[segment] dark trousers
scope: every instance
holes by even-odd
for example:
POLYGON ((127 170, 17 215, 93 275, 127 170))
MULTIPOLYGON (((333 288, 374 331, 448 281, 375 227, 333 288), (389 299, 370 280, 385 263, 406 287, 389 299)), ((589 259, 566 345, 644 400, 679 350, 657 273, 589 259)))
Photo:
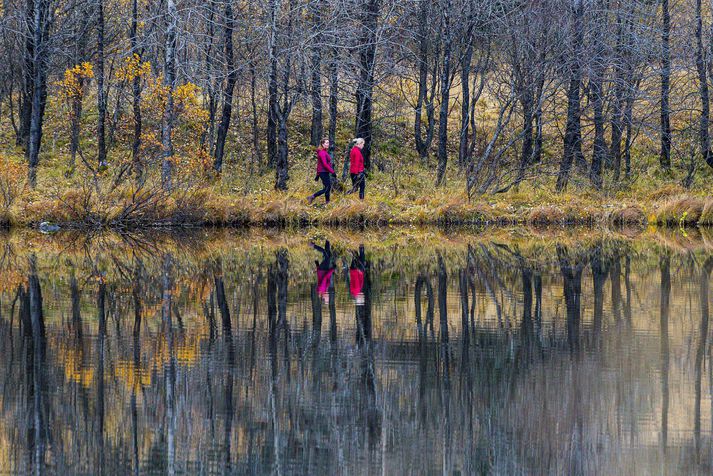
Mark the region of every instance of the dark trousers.
POLYGON ((326 203, 330 203, 331 189, 332 186, 331 181, 331 177, 329 172, 320 172, 318 175, 322 182, 323 187, 320 191, 316 192, 313 196, 315 198, 322 195, 325 195, 326 203))
POLYGON ((352 183, 352 188, 351 193, 355 192, 358 188, 359 192, 359 198, 363 200, 365 196, 366 177, 364 172, 356 174, 350 174, 352 183))

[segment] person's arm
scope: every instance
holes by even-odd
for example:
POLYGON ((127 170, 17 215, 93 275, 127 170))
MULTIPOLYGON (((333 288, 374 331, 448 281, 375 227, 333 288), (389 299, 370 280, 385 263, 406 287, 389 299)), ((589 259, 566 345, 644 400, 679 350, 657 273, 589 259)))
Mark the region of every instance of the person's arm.
POLYGON ((334 170, 330 164, 328 158, 329 157, 327 151, 323 150, 322 149, 319 153, 319 158, 324 168, 331 174, 335 174, 334 170))

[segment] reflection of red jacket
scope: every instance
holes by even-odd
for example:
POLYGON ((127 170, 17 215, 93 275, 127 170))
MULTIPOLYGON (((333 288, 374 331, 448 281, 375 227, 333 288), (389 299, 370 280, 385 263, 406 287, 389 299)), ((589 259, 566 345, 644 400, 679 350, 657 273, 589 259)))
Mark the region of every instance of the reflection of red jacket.
POLYGON ((349 273, 350 275, 350 291, 351 295, 355 298, 362 293, 364 284, 364 271, 357 269, 350 269, 349 273))
POLYGON ((317 291, 319 295, 323 295, 323 294, 327 293, 330 285, 332 274, 334 273, 334 269, 322 270, 318 268, 317 271, 317 277, 318 281, 317 286, 317 291))

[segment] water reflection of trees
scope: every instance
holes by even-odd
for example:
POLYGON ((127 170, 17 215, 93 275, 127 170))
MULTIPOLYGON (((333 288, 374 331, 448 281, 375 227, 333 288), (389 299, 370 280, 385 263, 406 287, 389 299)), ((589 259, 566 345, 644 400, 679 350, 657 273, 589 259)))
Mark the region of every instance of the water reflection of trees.
POLYGON ((47 467, 112 472, 158 471, 171 473, 211 468, 224 472, 315 472, 335 467, 356 470, 416 470, 587 473, 603 468, 619 469, 627 460, 620 450, 652 430, 633 414, 652 410, 662 460, 675 461, 675 451, 696 451, 698 469, 707 467, 710 432, 701 404, 709 395, 702 384, 708 346, 708 281, 713 265, 710 258, 689 273, 665 254, 655 266, 603 242, 584 249, 561 246, 546 264, 507 245, 470 246, 463 255, 434 254, 415 275, 393 275, 397 265, 382 256, 374 260, 364 254, 364 302, 356 304, 332 282, 328 303, 322 303, 310 274, 296 268, 286 248, 249 261, 214 258, 195 266, 170 253, 122 262, 126 278, 109 280, 95 259, 67 267, 65 282, 39 270, 35 257, 28 257, 26 281, 3 295, 0 343, 11 361, 3 377, 2 421, 16 432, 6 434, 13 467, 20 471, 47 467), (691 388, 693 419, 689 437, 672 434, 670 378, 682 371, 674 365, 670 306, 686 296, 682 281, 695 282, 700 310, 691 388), (654 282, 659 291, 658 353, 651 352, 648 335, 636 335, 634 296, 654 282), (409 331, 389 337, 378 327, 389 306, 381 300, 393 289, 408 289, 409 331), (633 380, 639 393, 657 396, 644 404, 630 392, 633 380), (323 311, 329 314, 329 342, 322 339, 323 311), (636 356, 637 363, 623 362, 623 356, 636 356), (559 302, 565 307, 562 319, 557 318, 559 302))

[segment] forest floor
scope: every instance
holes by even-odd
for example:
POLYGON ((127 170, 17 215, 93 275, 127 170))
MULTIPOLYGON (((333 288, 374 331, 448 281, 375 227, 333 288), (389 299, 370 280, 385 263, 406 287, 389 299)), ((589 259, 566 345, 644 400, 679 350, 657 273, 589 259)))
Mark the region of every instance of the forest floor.
MULTIPOLYGON (((67 228, 94 227, 125 229, 161 226, 257 226, 301 227, 325 225, 363 227, 393 225, 471 225, 480 226, 537 225, 662 225, 678 227, 713 224, 713 173, 705 168, 698 170, 693 186, 687 189, 681 186, 684 171, 664 173, 658 169, 654 156, 648 160, 637 158, 638 167, 629 179, 613 186, 610 177, 605 177, 605 190, 594 190, 585 176, 574 175, 566 192, 558 193, 554 191, 555 170, 538 170, 538 176, 504 193, 481 195, 468 200, 463 171, 454 165, 449 167, 444 186, 435 187, 435 164, 426 165, 414 159, 408 167, 387 167, 385 171, 374 170, 367 182, 366 199, 362 201, 356 196, 336 189, 328 205, 321 196, 310 206, 305 198, 320 188, 320 182, 315 182, 310 150, 297 151, 290 169, 289 191, 274 191, 274 172, 227 163, 221 177, 181 166, 176 169, 174 193, 168 195, 162 192, 156 177, 149 176, 143 187, 137 187, 130 176, 117 181, 117 165, 96 176, 80 163, 73 175, 67 177, 67 156, 45 154, 41 159, 37 188, 31 189, 25 184, 26 168, 20 152, 0 150, 0 222, 7 226, 36 226, 45 221, 67 228)), ((341 188, 351 189, 348 178, 341 188)))

